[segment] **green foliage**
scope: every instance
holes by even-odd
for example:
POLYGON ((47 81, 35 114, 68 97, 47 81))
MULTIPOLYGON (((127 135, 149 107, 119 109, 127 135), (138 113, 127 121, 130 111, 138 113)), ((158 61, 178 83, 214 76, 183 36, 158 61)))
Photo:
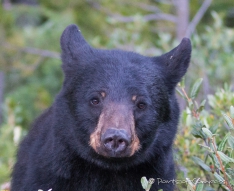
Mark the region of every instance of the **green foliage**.
POLYGON ((7 122, 3 125, 1 126, 0 131, 0 138, 1 142, 0 147, 1 152, 0 153, 0 184, 5 182, 5 181, 9 179, 11 172, 13 166, 15 162, 15 155, 17 147, 21 139, 22 135, 25 135, 25 132, 23 132, 21 127, 17 125, 16 124, 17 119, 16 114, 18 112, 16 108, 12 107, 11 103, 7 102, 6 110, 7 116, 7 122))
POLYGON ((192 61, 190 70, 189 74, 194 80, 198 75, 204 79, 204 88, 205 93, 209 93, 215 90, 211 87, 221 87, 224 82, 232 82, 234 79, 234 77, 230 71, 234 71, 234 65, 231 63, 234 59, 234 53, 233 55, 234 47, 234 29, 229 29, 224 27, 221 18, 215 12, 211 12, 214 20, 214 24, 210 27, 206 26, 206 30, 203 34, 195 35, 193 37, 193 47, 192 61))
MULTIPOLYGON (((2 59, 1 68, 5 73, 6 78, 5 95, 13 103, 15 107, 21 108, 21 121, 17 121, 17 124, 28 129, 33 119, 37 116, 51 104, 55 96, 58 92, 62 84, 63 76, 60 66, 61 62, 59 59, 53 58, 41 57, 39 49, 34 51, 36 55, 27 54, 27 49, 30 51, 30 47, 39 48, 45 47, 49 50, 60 50, 59 45, 59 39, 62 31, 69 23, 73 21, 71 14, 65 11, 65 13, 60 16, 44 8, 35 8, 23 6, 12 7, 10 11, 14 22, 20 24, 16 21, 23 13, 23 17, 33 19, 32 14, 37 18, 47 18, 48 20, 39 26, 33 26, 27 23, 27 19, 22 19, 26 22, 24 27, 21 28, 22 24, 13 26, 11 30, 15 32, 1 41, 2 43, 7 45, 0 54, 0 59, 2 59), (29 48, 24 49, 23 46, 29 48)), ((35 20, 34 23, 38 23, 35 20)))
MULTIPOLYGON (((184 124, 182 128, 186 130, 191 131, 194 138, 185 136, 182 134, 178 134, 178 141, 175 146, 179 147, 183 145, 183 142, 187 142, 187 153, 184 154, 180 153, 181 161, 179 165, 185 165, 189 172, 184 177, 180 176, 180 178, 199 177, 196 182, 189 179, 187 187, 190 191, 201 190, 215 190, 220 189, 233 191, 231 190, 234 185, 234 157, 233 159, 234 153, 234 127, 233 106, 231 106, 228 113, 222 109, 227 106, 230 102, 222 102, 222 107, 214 107, 209 110, 204 110, 204 107, 201 108, 195 99, 198 90, 202 80, 198 79, 192 87, 190 96, 185 92, 185 87, 181 86, 179 91, 187 102, 187 109, 183 113, 182 124, 184 124), (189 158, 191 158, 194 163, 200 167, 195 173, 191 171, 194 167, 189 158), (214 119, 214 113, 218 113, 216 117, 214 119), (218 126, 213 124, 220 124, 218 126)), ((215 104, 220 97, 223 99, 227 99, 230 92, 223 90, 218 90, 216 94, 220 95, 220 91, 222 96, 215 97, 213 96, 208 96, 208 103, 215 104)), ((185 189, 185 185, 181 187, 185 189)))
POLYGON ((221 114, 221 110, 227 111, 228 110, 230 105, 234 105, 234 92, 233 92, 231 87, 226 84, 225 83, 224 88, 220 88, 212 95, 208 95, 208 102, 212 110, 212 114, 216 116, 220 116, 221 114), (226 104, 223 104, 224 103, 226 104))

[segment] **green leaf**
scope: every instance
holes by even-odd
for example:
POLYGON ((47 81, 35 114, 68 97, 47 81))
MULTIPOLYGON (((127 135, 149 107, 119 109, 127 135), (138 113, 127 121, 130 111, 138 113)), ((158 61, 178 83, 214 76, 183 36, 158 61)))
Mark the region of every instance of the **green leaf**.
POLYGON ((192 159, 194 162, 200 166, 205 170, 209 172, 211 171, 210 167, 204 163, 201 159, 195 156, 193 156, 192 159))
POLYGON ((194 101, 194 103, 196 107, 197 111, 199 107, 197 101, 194 101))
POLYGON ((213 135, 211 131, 207 128, 202 128, 202 131, 210 138, 212 138, 213 135))
POLYGON ((220 167, 220 165, 216 155, 212 154, 209 154, 209 155, 212 159, 215 166, 216 167, 219 169, 220 167))
POLYGON ((234 179, 232 179, 228 182, 232 185, 234 185, 234 179))
POLYGON ((198 183, 196 186, 196 191, 202 191, 203 189, 204 184, 202 183, 198 183))
POLYGON ((226 135, 219 144, 218 146, 218 150, 220 151, 224 151, 223 150, 228 139, 231 134, 230 133, 230 132, 227 134, 226 135))
POLYGON ((179 88, 176 88, 177 93, 184 99, 186 100, 186 98, 183 93, 179 88))
POLYGON ((233 118, 234 120, 234 107, 232 105, 230 108, 230 112, 231 118, 233 118))
POLYGON ((198 92, 203 80, 201 77, 200 79, 196 80, 196 81, 193 86, 190 93, 190 98, 193 99, 197 96, 198 92))
POLYGON ((148 184, 148 179, 147 181, 146 177, 142 177, 141 180, 141 184, 144 190, 145 189, 146 191, 148 184))
POLYGON ((195 129, 192 129, 192 132, 191 132, 194 137, 204 139, 205 138, 201 132, 195 129))
POLYGON ((223 176, 222 178, 216 171, 214 174, 214 175, 218 181, 219 179, 220 182, 224 182, 223 176))
POLYGON ((183 77, 180 82, 180 84, 179 82, 180 87, 184 88, 185 86, 185 77, 183 77))
POLYGON ((209 129, 212 133, 213 134, 215 134, 218 129, 219 125, 217 123, 216 125, 210 126, 209 129))
POLYGON ((194 106, 193 102, 190 98, 190 100, 188 100, 188 105, 191 110, 193 110, 194 106))
POLYGON ((205 145, 200 144, 198 145, 204 148, 208 151, 211 152, 211 148, 205 145))
POLYGON ((186 123, 185 123, 187 127, 188 125, 188 127, 192 125, 193 121, 193 119, 191 115, 187 115, 186 119, 186 123))
POLYGON ((206 134, 202 131, 202 127, 206 127, 200 122, 196 122, 192 127, 193 128, 192 131, 193 136, 197 138, 205 139, 206 138, 206 134))
POLYGON ((233 136, 229 136, 228 139, 228 143, 231 148, 234 149, 234 137, 233 136))
POLYGON ((203 100, 199 107, 197 111, 200 112, 203 110, 206 102, 206 100, 203 100))
POLYGON ((226 171, 231 177, 233 180, 234 178, 234 167, 233 169, 231 168, 227 168, 226 171))
POLYGON ((229 116, 222 112, 222 114, 226 122, 231 129, 234 129, 234 124, 233 126, 232 120, 229 116))
POLYGON ((220 156, 221 160, 227 163, 231 162, 234 163, 234 159, 231 158, 226 155, 222 152, 221 151, 217 151, 218 155, 220 156))

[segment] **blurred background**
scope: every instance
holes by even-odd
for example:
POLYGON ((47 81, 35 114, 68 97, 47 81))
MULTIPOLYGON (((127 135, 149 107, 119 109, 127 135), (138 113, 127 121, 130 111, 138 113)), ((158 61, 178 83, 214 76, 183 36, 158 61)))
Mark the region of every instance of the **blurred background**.
MULTIPOLYGON (((74 23, 78 25, 86 40, 93 46, 99 48, 118 48, 137 52, 149 56, 156 56, 168 51, 177 45, 184 36, 191 38, 193 47, 191 65, 185 79, 185 88, 189 89, 192 83, 198 78, 203 78, 203 83, 197 100, 201 100, 206 98, 208 103, 205 107, 211 117, 218 116, 222 110, 226 110, 230 105, 234 105, 234 25, 234 0, 127 0, 85 0, 81 1, 71 0, 2 0, 0 6, 0 185, 6 185, 10 180, 10 173, 15 160, 16 149, 20 141, 26 134, 33 120, 44 110, 51 105, 62 84, 63 76, 61 69, 60 50, 60 36, 67 25, 74 23)), ((193 138, 188 137, 186 142, 186 136, 189 132, 188 125, 181 125, 184 131, 179 131, 179 137, 175 147, 183 146, 182 150, 178 152, 176 160, 187 165, 178 164, 178 175, 184 177, 189 175, 194 176, 194 163, 188 161, 190 156, 196 154, 198 148, 188 148, 193 138)), ((182 109, 186 108, 185 103, 180 99, 182 109)), ((183 120, 188 124, 188 118, 183 120)))

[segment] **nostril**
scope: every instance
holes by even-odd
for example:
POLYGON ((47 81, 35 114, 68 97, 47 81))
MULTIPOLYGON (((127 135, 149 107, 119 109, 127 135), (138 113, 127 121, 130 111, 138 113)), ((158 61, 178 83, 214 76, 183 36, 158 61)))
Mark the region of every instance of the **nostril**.
POLYGON ((125 146, 126 145, 127 146, 128 145, 126 140, 122 139, 120 139, 119 138, 118 143, 120 146, 125 146))
POLYGON ((110 138, 106 138, 104 141, 104 144, 105 148, 109 149, 107 150, 112 150, 115 146, 115 142, 113 138, 111 136, 110 138))
POLYGON ((114 141, 112 137, 105 139, 104 144, 109 143, 114 141))
POLYGON ((130 139, 126 131, 122 129, 117 129, 109 128, 111 129, 107 129, 105 133, 102 136, 102 141, 103 145, 106 150, 106 151, 111 153, 113 152, 117 154, 117 153, 121 153, 125 151, 127 147, 130 143, 130 139))

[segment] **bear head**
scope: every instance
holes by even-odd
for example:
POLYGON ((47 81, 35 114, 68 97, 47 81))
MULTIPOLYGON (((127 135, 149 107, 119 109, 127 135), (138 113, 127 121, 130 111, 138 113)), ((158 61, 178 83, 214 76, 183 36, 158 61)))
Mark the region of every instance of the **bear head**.
POLYGON ((67 109, 58 112, 60 116, 61 129, 57 127, 57 131, 66 131, 64 139, 80 157, 105 168, 114 168, 119 169, 149 161, 164 152, 171 149, 174 137, 176 133, 179 114, 179 110, 175 95, 175 88, 178 83, 186 72, 189 65, 191 53, 191 45, 189 39, 184 38, 180 44, 169 52, 160 56, 152 57, 143 56, 136 53, 119 50, 110 50, 96 49, 90 46, 83 37, 80 31, 76 25, 71 25, 66 28, 61 37, 62 60, 63 64, 62 66, 65 76, 63 87, 56 101, 56 109, 65 108, 67 109))

